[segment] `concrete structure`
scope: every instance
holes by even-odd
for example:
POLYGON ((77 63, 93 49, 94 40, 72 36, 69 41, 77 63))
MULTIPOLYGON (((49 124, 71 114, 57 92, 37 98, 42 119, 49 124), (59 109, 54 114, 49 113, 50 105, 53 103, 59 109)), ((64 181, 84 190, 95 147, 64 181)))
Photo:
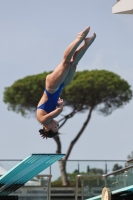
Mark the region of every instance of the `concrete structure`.
POLYGON ((117 2, 112 8, 112 13, 115 14, 133 14, 133 0, 117 0, 117 2))

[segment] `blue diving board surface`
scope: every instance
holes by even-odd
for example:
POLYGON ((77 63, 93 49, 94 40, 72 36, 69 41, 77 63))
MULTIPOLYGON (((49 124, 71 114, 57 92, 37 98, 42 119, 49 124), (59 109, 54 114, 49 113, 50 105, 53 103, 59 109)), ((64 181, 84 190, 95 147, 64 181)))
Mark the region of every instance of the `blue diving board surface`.
MULTIPOLYGON (((133 185, 125 187, 123 187, 123 188, 112 191, 111 192, 112 196, 117 196, 115 195, 119 196, 117 195, 122 196, 120 195, 124 196, 122 195, 127 196, 133 194, 133 185)), ((101 200, 102 195, 98 195, 100 196, 96 196, 88 199, 86 200, 101 200)), ((102 191, 101 192, 102 194, 102 191)))
POLYGON ((133 185, 130 186, 129 186, 116 190, 112 191, 112 195, 118 194, 121 193, 125 193, 123 194, 129 193, 127 194, 132 193, 133 193, 133 185))
POLYGON ((101 200, 102 196, 103 195, 97 195, 99 196, 92 197, 86 200, 101 200))
POLYGON ((59 160, 66 155, 64 154, 32 154, 23 160, 7 172, 2 176, 0 178, 0 196, 6 196, 12 192, 16 190, 22 186, 27 182, 37 175, 50 166, 55 162, 59 160))

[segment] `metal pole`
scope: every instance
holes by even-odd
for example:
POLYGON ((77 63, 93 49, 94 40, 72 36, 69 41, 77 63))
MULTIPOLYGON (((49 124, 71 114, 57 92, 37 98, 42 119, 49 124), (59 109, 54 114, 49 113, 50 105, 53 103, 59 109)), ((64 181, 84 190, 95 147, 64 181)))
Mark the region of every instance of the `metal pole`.
POLYGON ((48 200, 52 199, 51 198, 51 175, 49 178, 48 191, 48 200))
POLYGON ((78 200, 78 175, 76 178, 76 182, 75 195, 75 200, 78 200))
POLYGON ((49 168, 50 170, 50 172, 49 172, 51 176, 51 165, 49 168))
POLYGON ((82 178, 82 200, 84 200, 84 180, 82 178))
POLYGON ((107 174, 107 163, 105 161, 105 174, 107 174))
POLYGON ((78 162, 78 175, 80 172, 80 166, 78 162))

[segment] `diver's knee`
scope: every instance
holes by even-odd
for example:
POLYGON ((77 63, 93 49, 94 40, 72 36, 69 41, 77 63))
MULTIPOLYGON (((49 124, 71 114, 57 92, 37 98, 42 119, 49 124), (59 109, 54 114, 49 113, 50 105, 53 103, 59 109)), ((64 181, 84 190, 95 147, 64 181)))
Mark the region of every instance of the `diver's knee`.
POLYGON ((73 61, 72 60, 70 64, 71 68, 72 68, 76 70, 78 63, 77 63, 73 61))
POLYGON ((67 59, 64 58, 62 62, 63 66, 66 67, 70 67, 71 63, 71 61, 67 59))

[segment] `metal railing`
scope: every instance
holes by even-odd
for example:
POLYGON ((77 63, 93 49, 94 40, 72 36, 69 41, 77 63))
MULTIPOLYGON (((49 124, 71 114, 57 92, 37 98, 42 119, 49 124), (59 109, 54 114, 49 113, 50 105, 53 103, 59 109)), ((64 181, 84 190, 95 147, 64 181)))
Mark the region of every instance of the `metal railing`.
POLYGON ((133 168, 133 165, 126 167, 122 169, 117 170, 111 173, 102 175, 102 176, 106 178, 106 177, 117 174, 122 172, 126 172, 125 171, 127 172, 129 169, 133 168))
MULTIPOLYGON (((76 176, 76 180, 75 195, 75 200, 78 200, 79 195, 81 198, 81 200, 87 199, 92 197, 95 196, 101 195, 102 189, 104 187, 109 187, 111 191, 112 191, 123 188, 129 186, 133 185, 133 164, 128 166, 110 173, 101 175, 86 175, 80 174, 76 176), (100 193, 99 194, 95 194, 96 190, 100 193), (88 188, 88 190, 86 193, 86 188, 88 188), (94 184, 94 180, 96 180, 95 182, 95 186, 94 184), (86 184, 85 182, 86 179, 86 184), (93 181, 93 185, 92 183, 93 181)), ((131 159, 126 162, 127 163, 129 164, 133 163, 133 159, 131 159)))
POLYGON ((96 186, 97 186, 101 189, 104 185, 104 183, 101 185, 100 181, 102 180, 103 183, 105 181, 102 175, 77 175, 76 178, 75 196, 75 200, 79 200, 78 199, 79 194, 81 196, 81 200, 82 200, 86 199, 84 198, 85 196, 85 191, 84 189, 87 188, 88 191, 86 192, 89 194, 86 194, 87 195, 90 195, 90 198, 92 194, 93 196, 92 192, 93 194, 92 187, 92 183, 91 185, 90 181, 93 181, 93 185, 94 185, 94 181, 96 182, 96 186), (79 189, 79 184, 80 182, 81 190, 79 190, 79 189), (85 182, 86 179, 86 184, 85 182))
MULTIPOLYGON (((120 166, 125 167, 125 164, 126 160, 68 160, 66 163, 66 170, 70 175, 73 174, 72 176, 67 175, 70 182, 74 182, 74 184, 72 184, 73 190, 74 191, 75 183, 77 188, 77 185, 78 186, 76 181, 75 180, 76 175, 74 172, 76 171, 77 174, 79 174, 79 176, 78 178, 81 184, 81 187, 78 187, 78 190, 80 190, 79 195, 77 192, 76 194, 77 190, 75 192, 76 196, 80 196, 83 200, 85 194, 86 195, 91 194, 95 196, 96 196, 96 194, 100 193, 103 186, 105 186, 103 174, 112 173, 113 167, 116 163, 120 166), (100 173, 102 175, 96 175, 100 172, 96 171, 95 173, 95 169, 101 170, 100 173), (92 172, 92 170, 94 170, 93 173, 95 175, 84 175, 85 174, 91 174, 92 172), (89 184, 86 179, 88 177, 87 176, 89 177, 89 184), (96 183, 96 187, 94 187, 94 183, 96 183), (91 187, 90 189, 90 185, 92 185, 91 187), (84 176, 84 181, 83 179, 84 176)), ((43 171, 40 176, 41 176, 44 174, 52 174, 52 182, 53 182, 58 179, 61 175, 59 166, 58 162, 56 162, 50 167, 43 171)), ((0 159, 0 164, 5 168, 8 170, 10 169, 19 162, 22 160, 20 159, 0 159)), ((50 194, 50 189, 49 192, 50 194)))
POLYGON ((48 181, 44 188, 46 191, 47 189, 47 200, 51 200, 51 181, 52 175, 38 175, 36 176, 39 180, 41 177, 41 179, 45 177, 49 178, 48 179, 48 181))
MULTIPOLYGON (((99 174, 106 174, 112 172, 113 168, 113 167, 117 162, 119 166, 125 167, 125 164, 126 160, 69 160, 67 161, 66 162, 66 169, 67 173, 72 174, 73 174, 74 171, 77 171, 77 174, 88 173, 89 173, 89 170, 95 169, 99 169, 103 172, 99 174)), ((43 170, 42 174, 52 174, 52 182, 58 179, 61 175, 61 174, 58 162, 57 162, 52 165, 52 166, 48 168, 44 171, 43 170)), ((19 162, 22 160, 20 159, 0 159, 0 163, 7 171, 11 169, 13 167, 19 162)), ((96 173, 97 175, 97 172, 96 173)), ((75 180, 75 177, 74 178, 75 180)))

